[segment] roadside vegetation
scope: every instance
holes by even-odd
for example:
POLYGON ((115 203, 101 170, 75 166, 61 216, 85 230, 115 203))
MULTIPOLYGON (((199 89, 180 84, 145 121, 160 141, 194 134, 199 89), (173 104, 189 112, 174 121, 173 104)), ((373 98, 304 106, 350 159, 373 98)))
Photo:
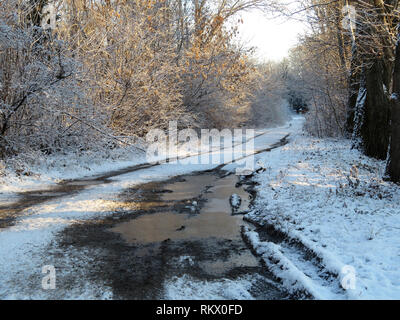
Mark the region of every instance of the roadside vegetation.
POLYGON ((144 0, 124 1, 58 0, 4 0, 0 4, 0 153, 3 168, 10 167, 18 174, 30 174, 30 165, 47 161, 53 157, 65 156, 80 157, 87 155, 106 159, 125 150, 129 152, 141 146, 146 133, 153 128, 166 130, 170 120, 178 120, 179 128, 231 128, 256 124, 265 127, 285 120, 282 115, 283 97, 281 86, 283 79, 278 66, 271 64, 261 65, 252 58, 253 49, 242 47, 237 40, 239 20, 238 13, 246 9, 266 9, 264 0, 223 1, 196 0, 188 1, 144 0))
POLYGON ((400 182, 400 129, 399 110, 400 106, 398 98, 400 91, 399 6, 398 1, 386 0, 370 0, 364 1, 342 0, 334 1, 316 0, 297 2, 289 8, 283 5, 277 10, 283 15, 302 20, 308 25, 308 31, 300 40, 298 45, 292 50, 290 62, 295 75, 293 88, 299 92, 309 109, 306 127, 308 132, 319 137, 336 137, 353 139, 353 148, 358 148, 367 156, 387 162, 385 177, 395 182, 400 182))

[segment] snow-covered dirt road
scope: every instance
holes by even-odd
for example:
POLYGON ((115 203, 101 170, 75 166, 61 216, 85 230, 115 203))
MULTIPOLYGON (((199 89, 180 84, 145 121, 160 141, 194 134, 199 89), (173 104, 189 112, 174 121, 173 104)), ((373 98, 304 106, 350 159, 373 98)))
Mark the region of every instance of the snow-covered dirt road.
MULTIPOLYGON (((241 193, 245 204, 247 186, 235 187, 238 177, 231 174, 240 164, 200 164, 184 165, 163 163, 156 165, 146 164, 106 173, 97 177, 74 180, 43 190, 37 190, 21 194, 18 200, 1 206, 2 227, 0 234, 0 297, 4 299, 17 298, 112 299, 135 298, 160 298, 274 299, 288 297, 286 292, 262 264, 262 260, 253 255, 241 237, 241 229, 245 227, 242 216, 233 215, 230 209, 229 201, 231 194, 241 193), (42 268, 47 265, 54 266, 56 273, 56 290, 46 290, 42 289, 42 268)), ((302 119, 295 119, 289 126, 257 132, 255 140, 256 153, 260 154, 285 143, 284 137, 300 130, 302 119)))
POLYGON ((297 117, 285 127, 259 131, 255 139, 255 158, 257 173, 245 178, 233 174, 239 165, 218 163, 184 165, 165 163, 155 165, 141 164, 124 169, 112 170, 94 177, 68 181, 55 186, 18 195, 1 204, 0 255, 0 298, 79 299, 281 299, 289 298, 344 299, 400 299, 400 241, 399 186, 383 181, 384 163, 367 158, 351 147, 351 142, 340 140, 319 140, 302 133, 303 119, 297 117), (42 268, 46 265, 54 266, 56 273, 56 290, 42 290, 42 268))

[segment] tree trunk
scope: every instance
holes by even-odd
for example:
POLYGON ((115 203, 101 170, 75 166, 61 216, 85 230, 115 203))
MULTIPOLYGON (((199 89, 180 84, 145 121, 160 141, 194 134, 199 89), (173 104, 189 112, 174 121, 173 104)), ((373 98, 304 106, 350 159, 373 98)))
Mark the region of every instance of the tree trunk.
POLYGON ((359 60, 357 56, 357 50, 355 42, 352 49, 351 68, 349 78, 349 95, 348 99, 345 129, 346 135, 347 137, 351 137, 353 133, 355 124, 354 117, 355 119, 355 111, 358 97, 358 93, 360 88, 360 77, 357 68, 359 64, 359 60))
MULTIPOLYGON (((358 48, 360 44, 357 43, 357 39, 356 34, 351 21, 349 24, 352 44, 351 49, 351 58, 349 74, 348 83, 348 97, 346 114, 345 133, 347 137, 352 137, 354 134, 355 126, 357 125, 355 122, 357 104, 358 98, 358 94, 360 90, 360 81, 361 81, 359 68, 361 60, 358 48)), ((346 0, 345 3, 348 7, 350 5, 350 1, 346 0)), ((359 30, 363 32, 363 29, 359 30)))
POLYGON ((393 92, 391 100, 391 139, 389 156, 386 173, 390 180, 394 182, 400 182, 400 24, 398 27, 398 40, 396 46, 396 56, 394 65, 393 80, 393 92))
POLYGON ((363 118, 360 132, 362 140, 362 145, 364 153, 368 156, 379 159, 384 160, 387 158, 387 154, 389 143, 389 130, 390 108, 390 104, 388 96, 384 89, 384 65, 382 60, 376 60, 370 69, 366 71, 366 91, 367 95, 364 107, 363 118))
POLYGON ((400 182, 400 100, 397 98, 392 100, 392 110, 391 133, 391 140, 389 158, 388 160, 386 174, 391 181, 398 183, 400 182))

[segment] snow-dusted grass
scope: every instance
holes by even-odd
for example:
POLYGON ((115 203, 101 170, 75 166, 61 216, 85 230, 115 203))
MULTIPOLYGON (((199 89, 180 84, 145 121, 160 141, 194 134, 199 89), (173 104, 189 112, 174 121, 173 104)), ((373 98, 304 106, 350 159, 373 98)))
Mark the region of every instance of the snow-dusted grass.
POLYGON ((130 166, 146 162, 145 153, 132 147, 110 150, 106 153, 94 152, 87 151, 82 153, 59 154, 47 156, 39 152, 35 154, 27 155, 23 155, 10 159, 5 162, 0 163, 0 199, 6 198, 12 195, 13 192, 18 192, 41 188, 54 184, 62 180, 81 178, 87 176, 91 176, 107 172, 111 170, 118 170, 130 166))
POLYGON ((256 232, 250 231, 246 233, 256 250, 266 261, 276 276, 284 279, 283 284, 291 291, 305 289, 319 299, 400 299, 400 187, 382 180, 385 163, 365 157, 356 150, 351 150, 351 142, 341 140, 324 140, 311 138, 300 133, 291 136, 291 141, 287 146, 259 156, 259 162, 262 161, 267 170, 255 178, 261 184, 257 187, 258 195, 254 210, 246 217, 261 224, 273 225, 275 229, 282 231, 288 238, 280 243, 272 243, 260 240, 256 232), (356 289, 345 290, 341 288, 341 282, 348 274, 344 266, 354 267, 356 274, 356 289), (309 261, 292 249, 292 243, 298 243, 315 257, 309 261))

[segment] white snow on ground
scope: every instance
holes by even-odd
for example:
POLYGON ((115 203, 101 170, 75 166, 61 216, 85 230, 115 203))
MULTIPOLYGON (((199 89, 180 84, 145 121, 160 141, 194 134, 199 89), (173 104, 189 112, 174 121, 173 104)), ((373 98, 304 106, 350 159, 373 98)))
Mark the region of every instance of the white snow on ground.
MULTIPOLYGON (((53 298, 78 299, 91 299, 95 298, 106 299, 113 296, 107 287, 100 289, 94 284, 90 283, 84 288, 74 288, 52 291, 45 291, 41 289, 41 280, 43 276, 40 271, 44 265, 57 265, 57 261, 48 261, 47 246, 57 237, 57 233, 69 225, 112 213, 113 210, 119 207, 118 196, 124 189, 139 184, 151 181, 160 181, 165 180, 173 176, 187 174, 196 171, 211 169, 220 164, 192 164, 188 165, 172 164, 164 164, 153 167, 129 173, 112 178, 112 183, 91 186, 81 192, 65 198, 55 199, 39 205, 34 206, 23 211, 15 226, 0 230, 0 299, 34 298, 39 299, 53 298), (105 294, 99 296, 100 292, 105 294)), ((256 138, 256 146, 262 148, 280 139, 288 133, 290 128, 286 126, 279 128, 258 131, 257 135, 267 131, 267 135, 256 138)), ((116 164, 116 168, 112 166, 112 170, 120 168, 120 164, 116 164)), ((66 276, 61 269, 59 276, 62 277, 66 276)), ((65 258, 68 262, 68 252, 64 252, 65 258)), ((1 198, 2 205, 7 204, 1 198)), ((80 278, 87 278, 83 274, 80 278)), ((233 168, 238 165, 229 165, 233 168)), ((195 155, 192 160, 199 157, 195 155)))
MULTIPOLYGON (((260 183, 255 210, 247 216, 256 222, 271 224, 305 247, 319 259, 308 259, 288 241, 269 242, 256 232, 248 230, 247 235, 256 250, 263 258, 276 276, 285 279, 283 283, 289 291, 305 289, 318 299, 400 299, 400 240, 399 187, 381 180, 385 163, 369 159, 352 149, 349 141, 313 139, 301 133, 302 119, 297 118, 288 126, 270 129, 267 133, 256 138, 256 149, 265 148, 291 133, 290 143, 284 147, 256 156, 257 166, 265 168, 265 172, 254 177, 260 183), (345 277, 343 266, 352 266, 356 273, 356 289, 342 290, 340 280, 345 277)), ((198 164, 187 165, 165 164, 112 178, 112 183, 92 186, 67 198, 61 198, 37 205, 23 211, 15 226, 0 230, 0 299, 25 298, 44 298, 55 297, 52 293, 41 289, 41 266, 58 263, 47 260, 46 247, 57 237, 57 233, 68 225, 108 214, 120 206, 117 195, 126 188, 144 182, 167 179, 172 176, 214 168, 217 164, 202 165, 198 164)), ((229 298, 219 293, 222 287, 231 288, 232 298, 247 299, 246 289, 249 284, 246 279, 237 283, 227 281, 208 283, 186 278, 172 278, 165 284, 169 297, 203 298, 207 288, 214 288, 207 292, 217 298, 229 298), (180 290, 177 284, 187 284, 180 290)), ((112 298, 111 288, 88 281, 84 288, 71 288, 60 291, 58 298, 105 299, 112 298)), ((224 168, 234 170, 238 164, 230 164, 224 168)), ((2 198, 2 205, 12 199, 2 198)), ((109 165, 110 170, 121 168, 109 165)), ((63 258, 68 262, 68 256, 63 258)))
POLYGON ((139 164, 146 163, 145 155, 141 150, 132 149, 121 149, 110 151, 111 155, 107 155, 99 156, 99 154, 93 153, 71 154, 67 155, 39 156, 35 159, 30 160, 30 164, 20 161, 21 172, 18 174, 11 168, 3 168, 0 178, 0 202, 6 201, 15 196, 15 192, 22 192, 34 189, 43 189, 63 180, 82 178, 86 176, 91 176, 107 172, 112 170, 116 170, 139 164))
POLYGON ((239 208, 241 204, 241 197, 239 195, 235 194, 231 195, 230 199, 230 203, 233 208, 239 208))
POLYGON ((283 283, 289 291, 306 289, 318 299, 400 299, 400 187, 381 180, 384 170, 384 162, 371 159, 364 156, 356 150, 351 150, 351 141, 312 138, 300 132, 291 136, 291 142, 282 148, 257 156, 266 168, 265 172, 256 176, 258 195, 254 210, 246 217, 261 224, 271 225, 286 234, 289 240, 272 243, 265 239, 261 240, 258 232, 250 231, 246 233, 256 250, 263 258, 276 276, 283 279, 283 283), (293 250, 293 239, 301 244, 320 259, 305 259, 299 250, 293 250), (355 287, 345 291, 341 285, 342 280, 351 280, 351 271, 353 267, 355 272, 355 287))
POLYGON ((252 285, 252 279, 249 277, 242 277, 244 278, 234 280, 224 279, 220 281, 202 281, 191 277, 187 275, 180 277, 175 277, 164 282, 165 292, 165 299, 168 300, 253 300, 253 298, 250 294, 249 291, 252 285))

